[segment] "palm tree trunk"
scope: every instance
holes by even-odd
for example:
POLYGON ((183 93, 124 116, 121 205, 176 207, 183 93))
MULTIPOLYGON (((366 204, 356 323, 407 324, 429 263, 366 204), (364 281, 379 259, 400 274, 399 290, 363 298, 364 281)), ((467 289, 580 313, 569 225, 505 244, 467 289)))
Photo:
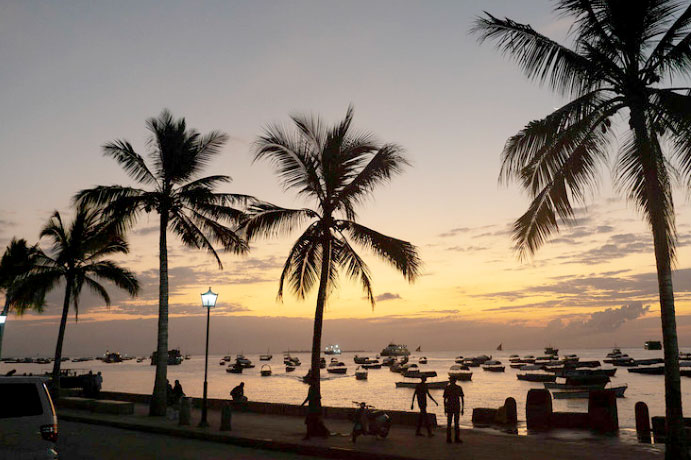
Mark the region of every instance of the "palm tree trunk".
MULTIPOLYGON (((323 320, 324 309, 327 297, 329 280, 330 280, 331 256, 331 238, 325 237, 322 243, 322 262, 320 278, 320 282, 315 313, 313 336, 310 374, 311 378, 312 394, 317 396, 309 400, 308 412, 309 416, 317 418, 319 424, 323 425, 320 384, 320 371, 321 343, 323 320)), ((327 431, 325 427, 323 431, 327 431)))
POLYGON ((72 284, 72 280, 68 277, 66 280, 65 294, 61 319, 56 347, 55 351, 52 375, 52 381, 54 397, 59 398, 60 384, 60 373, 62 353, 63 344, 66 325, 69 310, 70 298, 70 291, 72 284))
MULTIPOLYGON (((10 301, 9 296, 10 295, 6 294, 5 301, 5 303, 1 314, 0 315, 5 317, 5 321, 9 311, 10 301)), ((0 323, 0 358, 2 358, 2 346, 3 338, 4 334, 5 322, 0 323)))
POLYGON ((631 110, 631 124, 639 146, 648 146, 648 151, 641 154, 643 169, 645 189, 648 201, 647 206, 653 237, 657 271, 665 365, 665 398, 667 430, 665 456, 666 460, 689 460, 683 417, 679 363, 679 351, 676 324, 671 262, 671 248, 668 239, 668 225, 666 213, 673 211, 666 202, 664 188, 660 181, 662 161, 659 143, 655 135, 649 136, 644 109, 633 106, 631 110))
POLYGON ((168 271, 167 248, 167 234, 168 214, 167 210, 161 210, 160 221, 159 256, 160 284, 159 282, 159 308, 158 323, 157 346, 157 355, 155 379, 153 393, 150 403, 150 415, 155 416, 162 416, 166 414, 167 398, 167 369, 168 347, 168 271))

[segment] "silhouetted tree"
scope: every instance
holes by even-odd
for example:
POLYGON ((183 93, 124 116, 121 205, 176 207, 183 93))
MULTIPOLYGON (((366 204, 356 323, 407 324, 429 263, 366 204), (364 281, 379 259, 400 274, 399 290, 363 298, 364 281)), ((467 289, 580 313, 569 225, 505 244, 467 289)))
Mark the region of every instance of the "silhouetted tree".
POLYGON ((71 304, 75 309, 75 320, 78 320, 80 294, 85 285, 109 307, 110 297, 106 289, 99 281, 109 281, 132 296, 138 294, 139 284, 134 274, 106 257, 115 255, 128 253, 128 245, 119 234, 114 226, 101 220, 97 210, 78 207, 72 223, 66 227, 59 212, 55 212, 41 232, 41 237, 49 240, 51 247, 48 253, 40 253, 36 258, 36 263, 24 282, 26 286, 43 293, 50 291, 60 283, 64 283, 64 301, 53 365, 53 386, 58 391, 60 387, 60 373, 62 350, 68 313, 71 304))
MULTIPOLYGON (((26 240, 13 238, 7 247, 0 261, 0 289, 5 293, 5 300, 1 315, 6 318, 11 309, 20 314, 29 309, 42 312, 44 304, 44 299, 40 291, 28 289, 22 289, 22 280, 33 269, 37 256, 42 253, 38 246, 28 246, 26 240)), ((0 323, 0 357, 2 357, 2 345, 5 323, 0 323)))
POLYGON ((175 120, 169 111, 165 110, 158 117, 147 120, 147 127, 152 134, 148 142, 151 169, 127 140, 117 140, 103 146, 105 155, 114 158, 132 179, 145 186, 150 186, 149 190, 123 186, 100 186, 79 192, 76 197, 78 202, 104 207, 104 212, 114 222, 120 222, 123 228, 133 225, 140 214, 154 212, 159 215, 159 262, 160 272, 156 375, 150 409, 150 415, 165 415, 168 347, 168 276, 167 231, 173 232, 185 246, 206 250, 214 256, 220 269, 222 264, 212 242, 236 253, 245 253, 248 249, 247 243, 221 222, 237 223, 243 212, 231 206, 240 203, 245 204, 252 197, 213 191, 220 184, 230 182, 230 176, 216 175, 198 178, 202 170, 221 149, 227 140, 227 135, 215 130, 204 136, 194 129, 188 129, 184 118, 175 120))
POLYGON ((683 423, 672 271, 676 239, 675 216, 670 179, 676 168, 687 183, 691 180, 691 99, 688 88, 672 87, 661 83, 688 74, 691 58, 691 6, 673 0, 558 0, 556 10, 573 21, 572 29, 573 47, 564 46, 540 34, 529 26, 488 14, 477 20, 474 30, 482 40, 493 40, 500 50, 514 59, 529 78, 549 87, 571 100, 542 119, 533 121, 506 142, 500 178, 506 181, 514 179, 534 197, 527 212, 515 222, 514 235, 520 255, 533 254, 559 226, 560 222, 571 223, 574 217, 572 200, 581 201, 594 186, 598 169, 606 163, 612 143, 619 133, 623 138, 617 157, 614 171, 618 186, 645 216, 652 232, 657 269, 664 345, 666 412, 668 428, 666 459, 688 459, 683 423), (613 130, 610 120, 617 115, 628 122, 628 129, 613 130))
POLYGON ((267 203, 251 205, 248 212, 250 217, 243 227, 249 241, 257 237, 272 237, 287 234, 296 227, 307 227, 294 244, 284 265, 279 284, 278 299, 282 298, 286 280, 290 289, 302 300, 318 281, 318 290, 314 324, 311 361, 310 384, 317 397, 310 399, 310 414, 318 414, 321 424, 320 360, 323 313, 329 292, 334 288, 338 269, 344 270, 349 277, 359 281, 373 307, 375 302, 372 291, 370 269, 354 249, 352 242, 370 250, 397 269, 411 282, 418 276, 420 264, 416 248, 410 243, 381 234, 358 223, 355 208, 362 200, 371 195, 375 187, 388 180, 408 164, 399 146, 391 144, 378 144, 370 134, 354 134, 351 129, 353 109, 349 107, 345 118, 333 127, 326 127, 319 118, 292 116, 296 131, 288 132, 279 126, 269 126, 264 134, 255 143, 254 160, 267 160, 273 164, 283 186, 314 202, 315 209, 288 209, 267 203))

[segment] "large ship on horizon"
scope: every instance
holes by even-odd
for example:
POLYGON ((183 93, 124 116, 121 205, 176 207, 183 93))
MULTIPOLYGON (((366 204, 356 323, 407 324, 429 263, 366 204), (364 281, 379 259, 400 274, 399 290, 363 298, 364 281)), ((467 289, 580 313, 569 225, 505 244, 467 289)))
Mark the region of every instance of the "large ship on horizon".
POLYGON ((406 345, 403 345, 390 343, 387 347, 382 350, 380 354, 382 356, 408 356, 411 354, 406 345))

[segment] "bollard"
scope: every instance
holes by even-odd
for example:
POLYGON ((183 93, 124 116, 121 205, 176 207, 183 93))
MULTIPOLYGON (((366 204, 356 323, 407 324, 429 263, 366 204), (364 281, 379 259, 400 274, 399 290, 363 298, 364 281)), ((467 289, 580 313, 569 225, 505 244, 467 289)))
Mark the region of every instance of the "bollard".
POLYGON ((508 397, 505 401, 504 406, 506 421, 505 423, 511 425, 517 425, 517 405, 515 399, 512 397, 508 397))
POLYGON ((637 436, 640 443, 645 443, 651 444, 651 432, 649 412, 647 405, 643 402, 637 402, 635 405, 635 420, 637 436))
POLYGON ((619 428, 618 423, 618 414, 616 396, 611 390, 594 390, 589 392, 588 411, 588 415, 590 428, 598 432, 605 433, 613 433, 617 432, 619 428))
POLYGON ((552 406, 552 401, 550 391, 543 389, 532 389, 528 391, 526 403, 526 422, 528 430, 538 429, 538 430, 551 428, 552 406))
POLYGON ((182 397, 180 401, 179 421, 179 425, 190 425, 191 413, 191 407, 190 398, 186 397, 182 397))
POLYGON ((220 431, 231 431, 232 411, 230 405, 223 405, 221 412, 221 420, 220 431))

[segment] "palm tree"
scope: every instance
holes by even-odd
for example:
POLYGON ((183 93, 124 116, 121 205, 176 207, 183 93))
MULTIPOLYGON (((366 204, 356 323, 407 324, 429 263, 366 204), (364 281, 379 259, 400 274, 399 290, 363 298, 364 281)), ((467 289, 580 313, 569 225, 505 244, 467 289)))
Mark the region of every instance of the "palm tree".
MULTIPOLYGON (((22 290, 22 280, 32 269, 38 256, 41 252, 37 245, 28 246, 26 240, 13 238, 7 247, 0 261, 0 288, 5 294, 4 306, 0 315, 6 319, 10 309, 14 309, 19 315, 28 309, 32 309, 41 312, 44 304, 44 299, 40 291, 30 290, 22 290)), ((2 344, 5 324, 3 320, 0 324, 0 358, 2 355, 2 344)))
POLYGON ((47 238, 52 246, 49 254, 40 253, 31 272, 24 281, 24 286, 44 294, 53 289, 59 283, 64 283, 64 294, 63 307, 55 353, 52 377, 55 391, 60 389, 59 379, 63 344, 68 313, 71 304, 75 309, 75 320, 78 320, 80 294, 85 285, 109 306, 111 301, 108 293, 101 281, 109 281, 132 296, 137 295, 139 284, 134 274, 106 257, 119 254, 126 254, 129 250, 127 243, 121 238, 113 225, 103 222, 97 210, 79 207, 72 223, 66 228, 59 212, 55 212, 41 232, 41 238, 47 238))
POLYGON ((670 179, 677 171, 688 183, 691 178, 691 97, 688 89, 661 84, 687 74, 691 60, 691 7, 672 0, 558 0, 556 11, 573 19, 571 47, 564 46, 540 34, 529 26, 487 14, 476 21, 474 29, 481 41, 492 40, 504 54, 514 58, 528 78, 546 84, 559 94, 569 98, 569 102, 543 118, 531 122, 507 141, 502 154, 503 162, 500 177, 503 181, 514 179, 533 196, 530 207, 514 224, 514 237, 520 256, 532 255, 562 223, 573 223, 572 200, 582 202, 595 183, 598 171, 610 154, 610 145, 619 135, 624 136, 613 167, 618 187, 636 204, 651 228, 657 268, 665 362, 665 391, 668 428, 666 458, 689 459, 683 425, 672 273, 676 239, 675 216, 670 179), (629 123, 615 130, 610 120, 617 115, 629 123))
POLYGON ((355 207, 372 193, 375 187, 400 172, 407 163, 399 146, 391 144, 378 144, 370 134, 356 135, 350 130, 354 110, 350 106, 344 120, 328 129, 319 118, 292 116, 297 132, 289 133, 279 126, 269 126, 264 134, 255 143, 254 161, 266 159, 274 165, 283 186, 287 189, 295 189, 300 196, 308 198, 317 206, 313 209, 288 209, 267 203, 253 204, 248 210, 249 217, 242 227, 249 241, 258 236, 271 237, 289 233, 293 228, 304 225, 306 229, 294 244, 284 265, 279 283, 278 298, 282 300, 285 281, 298 298, 303 299, 319 280, 313 334, 310 377, 311 391, 319 397, 310 399, 310 414, 316 414, 321 424, 320 382, 319 378, 322 325, 324 309, 329 292, 334 288, 338 270, 343 270, 352 279, 358 280, 373 308, 375 303, 369 268, 353 248, 352 242, 370 250, 397 269, 411 282, 418 276, 420 264, 416 248, 410 243, 381 234, 356 222, 355 207))
POLYGON ((132 226, 141 213, 156 212, 159 216, 159 263, 160 271, 156 374, 150 408, 150 415, 165 415, 168 347, 168 275, 167 232, 172 231, 185 246, 207 250, 216 260, 220 269, 222 264, 212 242, 220 244, 224 249, 239 253, 248 252, 247 243, 221 221, 236 223, 244 215, 232 205, 245 204, 253 198, 243 195, 213 192, 217 185, 230 182, 231 178, 222 174, 198 178, 202 169, 221 150, 228 136, 215 130, 203 136, 196 130, 188 129, 184 118, 175 120, 169 111, 164 110, 159 117, 147 120, 147 127, 151 133, 148 143, 151 169, 127 140, 117 140, 103 145, 104 154, 115 159, 132 179, 143 185, 149 186, 151 190, 122 186, 100 186, 79 192, 75 198, 77 202, 105 207, 104 212, 114 222, 119 222, 122 227, 132 226))

